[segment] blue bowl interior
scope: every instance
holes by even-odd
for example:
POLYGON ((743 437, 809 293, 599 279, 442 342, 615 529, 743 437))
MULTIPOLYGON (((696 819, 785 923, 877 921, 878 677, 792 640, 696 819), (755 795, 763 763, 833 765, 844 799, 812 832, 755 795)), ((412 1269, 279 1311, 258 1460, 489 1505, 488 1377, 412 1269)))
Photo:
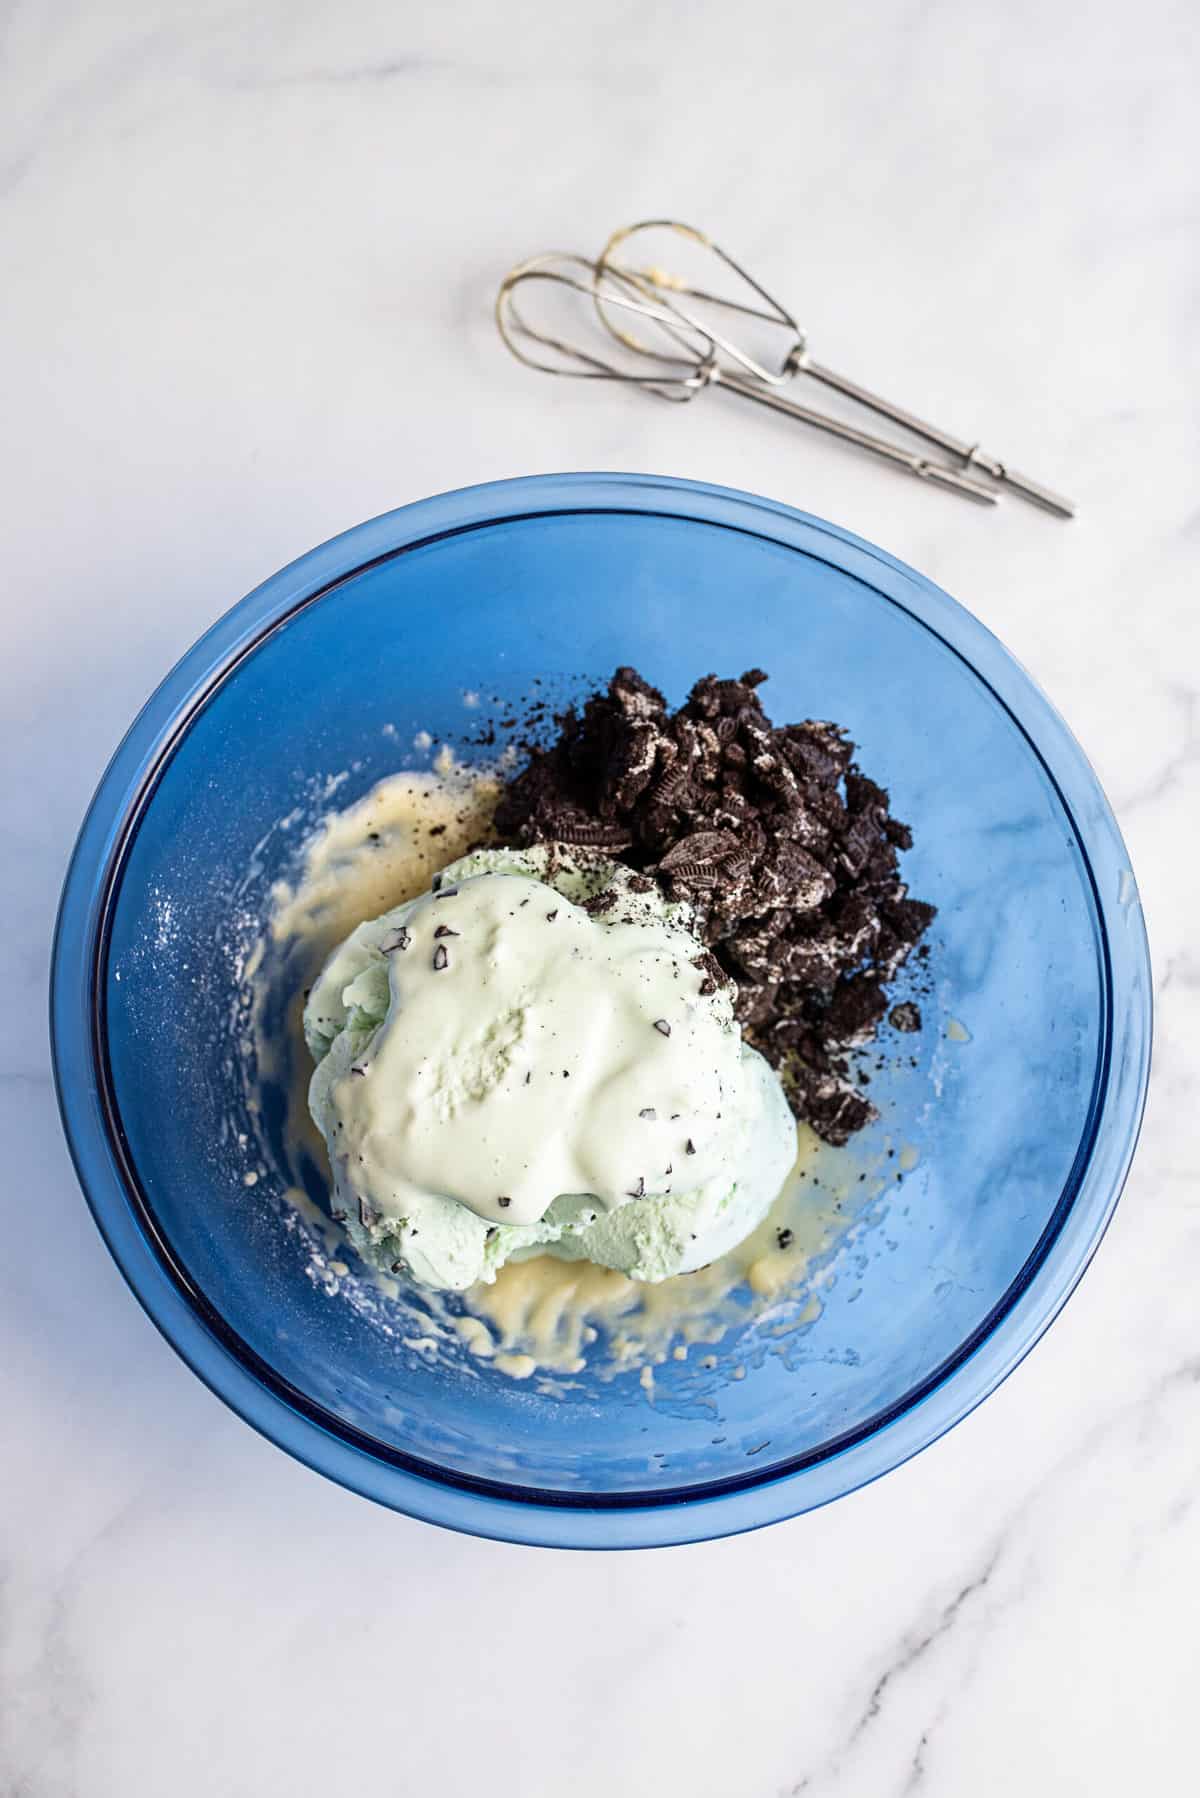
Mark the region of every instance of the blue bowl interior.
MULTIPOLYGON (((101 996, 112 1100, 151 1233, 221 1340, 296 1406, 371 1453, 526 1497, 617 1505, 764 1478, 831 1453, 914 1403, 996 1323, 1054 1235, 1088 1154, 1108 1054, 1108 969, 1092 879, 1076 826, 1036 750, 992 689, 934 630, 860 577, 764 534, 690 518, 570 508, 441 535, 361 568, 265 632, 181 729, 144 802, 112 902, 101 996), (464 689, 515 703, 542 677, 557 691, 631 661, 677 701, 701 672, 768 668, 767 707, 779 721, 815 716, 844 723, 917 838, 904 866, 913 893, 937 903, 924 1033, 885 1044, 874 1089, 882 1120, 846 1154, 872 1168, 909 1144, 921 1155, 831 1271, 817 1318, 781 1345, 734 1331, 705 1375, 687 1362, 658 1368, 653 1404, 632 1376, 545 1392, 481 1366, 436 1365, 308 1277, 305 1247, 274 1196, 274 1176, 247 1189, 237 1014, 238 957, 274 879, 289 871, 299 828, 277 829, 285 815, 316 816, 327 777, 346 773, 335 803, 347 804, 399 766, 427 760, 405 746, 423 729, 471 754, 464 689)), ((265 1095, 268 1135, 278 1096, 265 1095)))

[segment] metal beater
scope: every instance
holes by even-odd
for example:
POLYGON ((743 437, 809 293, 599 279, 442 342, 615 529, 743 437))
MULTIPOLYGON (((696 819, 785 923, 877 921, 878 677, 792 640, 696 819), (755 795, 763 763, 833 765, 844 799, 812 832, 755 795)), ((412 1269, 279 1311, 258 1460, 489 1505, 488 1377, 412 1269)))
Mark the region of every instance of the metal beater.
POLYGON ((981 503, 995 504, 997 489, 973 477, 980 473, 1061 517, 1073 516, 1072 503, 1012 470, 999 459, 916 416, 812 359, 805 334, 791 313, 725 251, 703 233, 676 220, 650 220, 615 231, 597 259, 559 254, 535 257, 508 272, 495 302, 499 333, 515 356, 543 372, 630 382, 662 398, 686 402, 709 386, 719 386, 877 455, 905 471, 981 503), (578 341, 533 325, 517 304, 516 289, 540 281, 586 298, 613 341, 632 353, 635 360, 621 365, 578 341), (636 267, 617 257, 639 234, 653 230, 673 233, 710 256, 747 289, 748 299, 733 299, 688 282, 660 266, 636 267), (960 466, 948 465, 785 396, 779 388, 803 373, 948 453, 960 466), (786 337, 775 364, 768 363, 725 334, 725 315, 783 330, 786 337), (547 361, 532 345, 553 351, 559 360, 547 361))

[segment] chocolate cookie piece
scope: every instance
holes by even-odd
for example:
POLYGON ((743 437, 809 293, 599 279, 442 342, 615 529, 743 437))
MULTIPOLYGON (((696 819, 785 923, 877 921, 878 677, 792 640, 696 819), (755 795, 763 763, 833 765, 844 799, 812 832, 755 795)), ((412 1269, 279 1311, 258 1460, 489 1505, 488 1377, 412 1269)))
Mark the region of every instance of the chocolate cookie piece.
POLYGON ((708 951, 703 982, 734 981, 737 1014, 748 1036, 779 1071, 797 1115, 830 1142, 842 1143, 876 1114, 851 1079, 847 1051, 871 1039, 890 1004, 886 988, 936 915, 933 907, 910 898, 899 872, 898 852, 912 846, 911 829, 891 816, 889 794, 854 763, 854 745, 838 725, 815 720, 775 728, 757 694, 767 675, 753 668, 738 680, 704 676, 674 714, 660 692, 630 667, 618 668, 606 690, 560 718, 560 737, 547 749, 537 749, 504 794, 495 819, 500 839, 519 845, 555 840, 593 847, 658 882, 669 898, 690 904, 708 951))
POLYGON ((895 1006, 889 1014, 889 1023, 897 1030, 903 1033, 914 1033, 920 1030, 922 1025, 921 1013, 917 1005, 910 1000, 895 1006))

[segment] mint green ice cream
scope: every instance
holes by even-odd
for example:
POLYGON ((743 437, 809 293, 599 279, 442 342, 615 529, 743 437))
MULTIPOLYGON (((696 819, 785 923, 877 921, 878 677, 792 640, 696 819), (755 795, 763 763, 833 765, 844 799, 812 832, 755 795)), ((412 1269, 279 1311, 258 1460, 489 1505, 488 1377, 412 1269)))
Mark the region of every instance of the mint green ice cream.
POLYGON ((526 850, 480 850, 448 866, 432 891, 358 927, 330 958, 305 1006, 305 1034, 316 1064, 308 1103, 329 1150, 337 1210, 358 1250, 374 1265, 446 1290, 491 1280, 506 1260, 543 1252, 615 1268, 638 1280, 657 1281, 701 1266, 735 1246, 765 1216, 795 1159, 796 1127, 777 1080, 761 1057, 741 1041, 728 990, 707 978, 688 912, 624 868, 586 852, 551 844, 526 850))

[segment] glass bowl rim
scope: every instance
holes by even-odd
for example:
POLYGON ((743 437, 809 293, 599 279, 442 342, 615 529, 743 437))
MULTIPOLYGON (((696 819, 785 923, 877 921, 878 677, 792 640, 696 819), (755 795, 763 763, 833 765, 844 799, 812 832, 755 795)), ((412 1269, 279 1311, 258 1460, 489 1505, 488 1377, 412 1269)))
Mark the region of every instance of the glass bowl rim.
POLYGON ((990 631, 927 578, 848 531, 776 501, 695 481, 651 475, 573 473, 522 477, 433 496, 368 520, 308 552, 253 590, 200 637, 154 691, 118 746, 85 817, 64 883, 53 947, 50 994, 52 1059, 62 1123, 80 1183, 101 1234, 140 1304, 191 1369, 244 1419, 291 1455, 349 1488, 410 1515, 476 1534, 532 1544, 580 1547, 636 1547, 701 1540, 750 1529, 816 1507, 876 1479, 937 1439, 994 1390, 1043 1334, 1079 1281, 1113 1214, 1137 1144, 1150 1066, 1152 1007, 1148 944, 1127 852, 1097 779, 1067 726, 1029 676, 990 631), (129 846, 165 767, 200 711, 239 664, 284 622, 367 568, 437 539, 499 523, 579 512, 639 513, 720 525, 801 551, 859 580, 942 641, 990 692, 1043 766, 1080 846, 1100 933, 1105 986, 1104 1039, 1088 1123, 1072 1170, 1038 1242, 1014 1281, 952 1357, 902 1398, 842 1441, 763 1473, 649 1494, 567 1494, 465 1478, 386 1448, 316 1406, 258 1359, 190 1280, 161 1234, 123 1143, 107 1068, 103 1002, 108 929, 129 846))

